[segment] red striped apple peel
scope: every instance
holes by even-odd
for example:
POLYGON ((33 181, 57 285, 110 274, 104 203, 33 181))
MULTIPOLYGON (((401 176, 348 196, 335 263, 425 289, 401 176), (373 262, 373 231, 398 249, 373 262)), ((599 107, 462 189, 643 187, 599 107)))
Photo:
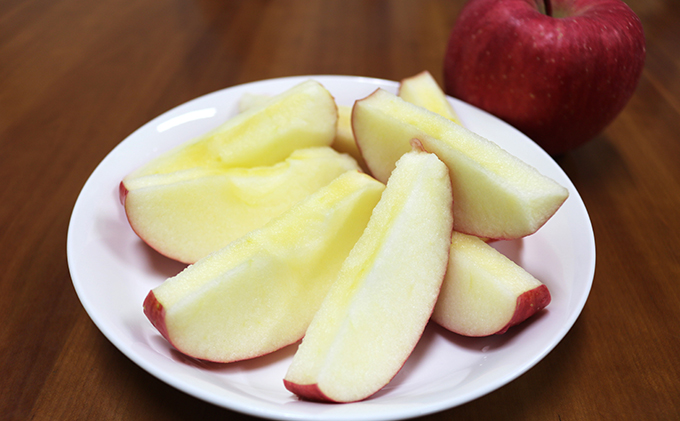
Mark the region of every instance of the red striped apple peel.
POLYGON ((463 7, 450 33, 444 57, 444 87, 447 94, 480 108, 516 127, 553 156, 563 155, 589 141, 604 130, 624 108, 634 93, 644 67, 646 52, 644 31, 640 19, 623 0, 470 0, 463 7))

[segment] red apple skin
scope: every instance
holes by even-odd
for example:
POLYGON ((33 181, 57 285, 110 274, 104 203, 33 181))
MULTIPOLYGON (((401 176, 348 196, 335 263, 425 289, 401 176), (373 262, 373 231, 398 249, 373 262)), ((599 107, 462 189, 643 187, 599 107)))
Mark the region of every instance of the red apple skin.
MULTIPOLYGON (((285 379, 283 380, 285 388, 297 396, 301 399, 314 402, 331 403, 349 403, 347 402, 339 402, 327 396, 319 389, 318 384, 298 384, 285 379)), ((415 149, 420 142, 416 139, 414 139, 411 144, 415 149)), ((426 323, 420 333, 421 338, 428 324, 426 323)), ((376 390, 374 394, 379 391, 391 381, 391 378, 387 383, 376 390)), ((411 353, 410 352, 402 363, 401 367, 403 367, 411 353)), ((434 310, 435 301, 430 311, 430 316, 434 310)), ((393 377, 397 375, 401 368, 395 372, 393 377)), ((415 342, 413 350, 419 341, 415 342)), ((372 395, 364 398, 363 400, 370 398, 372 395)), ((443 276, 442 281, 443 283, 444 278, 443 276)))
MULTIPOLYGON (((152 289, 147 295, 143 303, 143 311, 147 318, 158 331, 169 343, 175 349, 190 357, 197 358, 184 352, 172 342, 165 321, 165 315, 166 311, 164 307, 157 299, 152 289)), ((223 361, 214 361, 207 359, 199 359, 203 361, 219 363, 228 363, 240 361, 241 360, 223 361)), ((284 344, 279 348, 268 352, 263 355, 277 351, 291 344, 284 344)), ((256 355, 245 359, 253 359, 262 355, 256 355)), ((302 338, 298 338, 293 343, 298 341, 302 338)))
MULTIPOLYGON (((160 254, 177 261, 181 263, 190 264, 194 262, 187 262, 170 255, 161 252, 152 242, 145 239, 135 228, 134 224, 127 218, 131 228, 140 239, 151 248, 160 254)), ((122 180, 119 185, 119 199, 122 205, 126 211, 126 218, 127 216, 126 200, 129 190, 125 186, 122 180)))
POLYGON ((547 306, 551 300, 551 296, 547 286, 541 284, 540 286, 531 290, 524 292, 518 297, 515 311, 511 319, 506 326, 505 326, 495 334, 503 334, 511 327, 519 324, 547 306))
POLYGON ((450 34, 444 61, 444 92, 491 113, 511 124, 531 138, 553 156, 560 155, 585 143, 601 132, 622 110, 634 92, 643 69, 646 52, 643 28, 637 15, 622 0, 552 0, 552 17, 539 11, 536 0, 470 0, 463 8, 450 34))
POLYGON ((129 191, 125 186, 123 181, 121 181, 119 185, 119 199, 124 208, 127 195, 129 191))
POLYGON ((315 402, 334 403, 339 403, 322 393, 317 384, 300 385, 289 381, 285 379, 283 380, 285 388, 296 395, 302 399, 309 401, 315 402))
POLYGON ((156 298, 152 290, 150 291, 143 302, 143 307, 144 313, 152 324, 161 334, 166 340, 170 341, 169 335, 167 329, 165 322, 165 310, 163 306, 156 298))
POLYGON ((546 285, 541 285, 533 289, 525 292, 517 297, 515 311, 507 324, 497 331, 482 335, 472 335, 468 333, 459 331, 441 324, 441 326, 450 331, 468 337, 484 337, 494 335, 500 335, 506 333, 508 329, 521 323, 547 306, 551 301, 551 295, 546 285))
MULTIPOLYGON (((283 380, 285 388, 297 396, 301 399, 314 402, 331 403, 348 403, 346 402, 339 402, 327 396, 319 389, 318 384, 307 384, 303 385, 288 381, 285 379, 283 380)), ((414 139, 410 142, 413 148, 417 149, 419 144, 422 151, 422 144, 418 139, 414 139)), ((420 335, 421 338, 427 326, 427 322, 422 328, 420 335)), ((401 368, 404 365, 410 356, 411 352, 410 352, 402 363, 401 368)), ((433 313, 436 302, 435 300, 430 311, 430 315, 433 313)), ((375 391, 375 394, 391 381, 391 378, 387 383, 375 391)), ((400 369, 395 372, 393 377, 396 376, 401 369, 400 369)), ((416 341, 412 350, 413 350, 419 341, 416 341)), ((445 275, 441 278, 443 283, 445 275)), ((373 395, 364 398, 364 400, 369 398, 373 395)), ((550 301, 548 297, 548 302, 550 301)))
MULTIPOLYGON (((308 384, 302 385, 283 379, 285 388, 303 400, 314 402, 329 403, 352 403, 350 402, 334 400, 323 393, 318 386, 318 384, 308 384)), ((376 390, 374 394, 381 390, 385 385, 389 384, 389 380, 387 383, 376 390)), ((369 399, 372 395, 371 395, 360 400, 369 399)), ((404 359, 402 366, 407 362, 404 359)), ((395 375, 401 370, 399 370, 395 374, 395 375)))

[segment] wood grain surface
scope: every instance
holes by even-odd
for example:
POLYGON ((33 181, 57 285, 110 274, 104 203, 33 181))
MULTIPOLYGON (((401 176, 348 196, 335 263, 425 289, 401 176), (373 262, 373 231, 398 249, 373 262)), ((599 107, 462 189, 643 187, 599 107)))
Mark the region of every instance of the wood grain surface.
MULTIPOLYGON (((74 203, 87 178, 108 152, 143 123, 190 99, 223 88, 260 79, 307 74, 359 75, 397 80, 427 69, 441 82, 443 55, 449 32, 462 5, 462 0, 331 0, 327 1, 221 0, 5 0, 0 3, 0 331, 0 420, 244 420, 253 418, 203 402, 161 382, 128 359, 101 334, 79 302, 71 282, 66 255, 67 227, 74 203)), ((680 2, 673 0, 628 0, 629 4, 642 20, 647 40, 647 63, 634 96, 618 118, 596 139, 557 160, 583 197, 591 217, 597 245, 597 267, 591 295, 579 319, 561 343, 530 371, 503 387, 467 404, 421 418, 425 420, 603 420, 680 419, 680 30, 680 2)))

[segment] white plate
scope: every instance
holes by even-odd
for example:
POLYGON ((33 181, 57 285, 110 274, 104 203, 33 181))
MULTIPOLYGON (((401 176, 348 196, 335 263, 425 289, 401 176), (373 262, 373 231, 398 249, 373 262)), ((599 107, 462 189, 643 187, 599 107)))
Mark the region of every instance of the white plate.
POLYGON ((581 197, 561 168, 540 148, 520 132, 479 109, 453 99, 452 103, 467 127, 492 140, 568 188, 571 196, 550 221, 535 234, 522 240, 497 244, 497 248, 544 282, 552 292, 552 302, 542 313, 503 335, 476 339, 459 337, 433 325, 429 326, 413 354, 393 381, 376 395, 366 401, 349 404, 323 404, 300 401, 284 388, 282 380, 294 352, 294 345, 255 360, 222 365, 197 362, 173 350, 147 320, 142 311, 142 303, 149 290, 181 270, 183 266, 160 256, 144 245, 130 228, 118 198, 118 184, 125 175, 159 153, 215 127, 237 112, 238 100, 245 92, 275 94, 310 78, 318 80, 333 94, 339 104, 349 105, 380 87, 395 93, 399 85, 395 82, 377 79, 343 76, 302 76, 255 82, 218 91, 190 101, 152 120, 125 139, 101 162, 84 186, 75 205, 70 222, 67 245, 68 261, 74 287, 85 309, 103 334, 125 355, 157 378, 193 396, 229 409, 265 418, 293 420, 379 420, 411 418, 442 410, 468 402, 501 387, 527 371, 553 349, 569 330, 581 312, 590 290, 595 268, 595 246, 591 224, 581 197))

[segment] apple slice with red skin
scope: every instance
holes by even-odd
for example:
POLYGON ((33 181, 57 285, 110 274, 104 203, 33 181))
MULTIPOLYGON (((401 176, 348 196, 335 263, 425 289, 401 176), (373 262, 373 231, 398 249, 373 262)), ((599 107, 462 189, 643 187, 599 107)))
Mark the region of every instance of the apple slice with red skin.
POLYGON ((521 323, 548 305, 552 299, 547 286, 481 239, 461 233, 453 233, 448 270, 431 320, 451 331, 466 336, 478 337, 504 333, 511 327, 521 323))
POLYGON ((343 172, 360 169, 353 158, 325 146, 295 150, 286 160, 270 166, 247 168, 226 168, 200 167, 164 174, 157 174, 134 178, 121 183, 121 197, 130 226, 145 243, 166 257, 189 264, 193 263, 251 231, 265 225, 268 221, 289 209, 296 203, 329 183, 343 172))
POLYGON ((252 358, 272 352, 299 340, 304 334, 348 254, 362 233, 384 188, 383 184, 359 171, 348 171, 261 228, 253 231, 193 264, 149 292, 144 302, 144 313, 157 330, 179 351, 194 358, 216 362, 229 362, 252 358))
POLYGON ((384 182, 390 175, 395 163, 402 155, 410 150, 410 140, 416 138, 420 140, 425 150, 435 154, 448 166, 453 188, 454 204, 454 227, 458 231, 490 239, 514 239, 533 234, 557 211, 568 196, 568 190, 533 167, 503 149, 493 142, 442 116, 410 103, 387 91, 379 89, 367 97, 355 102, 352 118, 353 131, 362 154, 373 176, 384 182))
POLYGON ((376 206, 367 227, 344 263, 337 278, 309 327, 284 378, 285 387, 300 397, 309 400, 333 402, 351 402, 366 399, 384 387, 402 367, 420 338, 433 310, 446 269, 452 228, 451 191, 447 168, 434 154, 415 151, 403 155, 389 180, 380 202, 376 206))

